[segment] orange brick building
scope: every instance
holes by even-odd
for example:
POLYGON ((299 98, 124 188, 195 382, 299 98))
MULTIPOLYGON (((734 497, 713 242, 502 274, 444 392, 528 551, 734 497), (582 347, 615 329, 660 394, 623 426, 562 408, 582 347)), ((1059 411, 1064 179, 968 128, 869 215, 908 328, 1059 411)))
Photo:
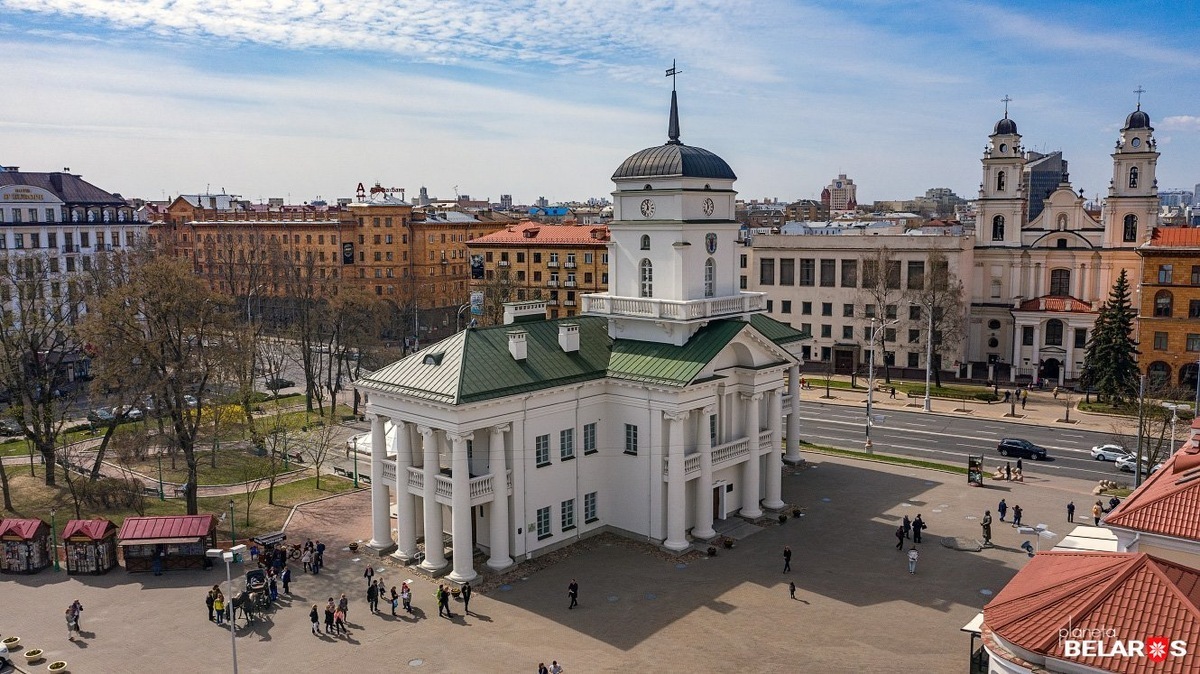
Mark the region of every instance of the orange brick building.
POLYGON ((548 318, 570 317, 579 314, 582 294, 606 291, 608 284, 608 251, 609 231, 607 225, 544 224, 526 221, 505 228, 467 243, 472 260, 471 290, 484 292, 484 324, 497 323, 503 302, 546 298, 548 318))
POLYGON ((1142 261, 1142 273, 1138 325, 1141 356, 1139 362, 1152 384, 1180 388, 1191 393, 1196 390, 1198 362, 1200 358, 1200 228, 1159 227, 1154 229, 1150 240, 1137 249, 1142 261))

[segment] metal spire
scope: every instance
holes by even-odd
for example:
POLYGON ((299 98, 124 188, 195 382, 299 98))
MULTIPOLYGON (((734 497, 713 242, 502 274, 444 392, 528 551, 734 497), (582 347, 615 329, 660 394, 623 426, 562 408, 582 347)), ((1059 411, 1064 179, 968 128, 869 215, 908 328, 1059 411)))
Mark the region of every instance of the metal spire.
POLYGON ((1008 103, 1013 100, 1007 95, 1001 100, 1004 104, 1005 107, 1004 116, 1006 120, 1008 117, 1008 103))
POLYGON ((678 115, 677 96, 675 86, 675 78, 681 71, 676 68, 674 59, 671 68, 666 71, 666 76, 672 78, 672 93, 668 133, 669 139, 668 144, 681 144, 680 138, 680 128, 678 115))
POLYGON ((1140 103, 1141 95, 1147 91, 1143 88, 1140 84, 1139 87, 1133 92, 1137 94, 1137 110, 1140 110, 1140 103))

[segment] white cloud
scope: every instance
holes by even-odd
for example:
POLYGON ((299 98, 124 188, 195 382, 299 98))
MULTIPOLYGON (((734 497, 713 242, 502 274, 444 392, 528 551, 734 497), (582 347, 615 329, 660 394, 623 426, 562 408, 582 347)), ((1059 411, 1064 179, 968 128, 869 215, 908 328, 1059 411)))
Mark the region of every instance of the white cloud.
POLYGON ((1200 131, 1200 116, 1182 115, 1164 117, 1159 124, 1160 128, 1166 130, 1193 131, 1200 131))

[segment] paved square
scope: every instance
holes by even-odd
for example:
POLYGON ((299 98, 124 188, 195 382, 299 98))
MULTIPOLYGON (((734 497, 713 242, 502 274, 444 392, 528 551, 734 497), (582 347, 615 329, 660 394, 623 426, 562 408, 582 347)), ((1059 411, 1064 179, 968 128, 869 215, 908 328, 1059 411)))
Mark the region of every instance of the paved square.
MULTIPOLYGON (((979 536, 978 518, 1002 497, 1025 508, 1027 523, 1045 522, 1060 535, 1067 532, 1064 507, 1069 498, 1086 511, 1088 483, 1031 475, 1029 483, 970 488, 960 475, 810 454, 810 467, 784 478, 784 499, 807 509, 803 518, 767 527, 714 558, 693 555, 682 568, 653 549, 608 536, 584 543, 543 568, 515 574, 507 589, 494 588, 472 598, 472 615, 462 616, 461 603, 454 603, 455 620, 437 618, 432 583, 388 561, 375 563, 389 586, 413 577, 416 618, 369 614, 362 571, 370 557, 351 553, 344 544, 369 535, 369 493, 362 492, 309 505, 288 526, 293 540, 311 536, 330 543, 327 569, 317 577, 296 572, 292 596, 259 622, 238 630, 238 664, 241 672, 318 671, 406 667, 429 672, 533 672, 538 662, 561 661, 568 671, 797 671, 852 672, 892 670, 957 673, 964 671, 970 637, 957 631, 989 600, 980 590, 998 591, 1027 559, 1015 530, 996 523, 993 549, 971 554, 940 546, 942 536, 979 536), (351 599, 349 638, 312 637, 308 624, 308 608, 342 592, 351 599), (901 516, 920 512, 928 524, 916 575, 909 575, 893 534, 901 516), (567 583, 579 579, 581 607, 568 611, 567 583), (793 549, 792 574, 782 574, 784 544, 793 549), (787 581, 797 583, 797 601, 788 599, 787 581)), ((230 632, 206 621, 205 588, 226 579, 223 567, 207 572, 178 572, 160 577, 116 571, 101 577, 68 578, 65 573, 0 578, 0 634, 21 636, 23 646, 46 648, 48 660, 67 659, 71 672, 231 671, 230 632), (63 611, 74 598, 82 600, 84 639, 68 642, 63 611)))

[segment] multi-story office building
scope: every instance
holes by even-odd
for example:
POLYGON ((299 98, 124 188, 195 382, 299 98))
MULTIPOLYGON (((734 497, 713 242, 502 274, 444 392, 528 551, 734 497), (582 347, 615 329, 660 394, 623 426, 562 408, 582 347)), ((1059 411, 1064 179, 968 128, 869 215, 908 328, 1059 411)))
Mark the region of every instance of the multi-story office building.
POLYGON ((1023 193, 1027 198, 1027 208, 1026 221, 1032 222, 1045 208, 1045 201, 1068 177, 1068 163, 1063 157, 1061 151, 1045 154, 1027 150, 1021 176, 1023 193))
POLYGON ((1139 304, 1138 333, 1141 368, 1156 388, 1180 387, 1189 393, 1196 390, 1198 364, 1200 360, 1200 228, 1162 227, 1154 229, 1151 239, 1137 249, 1143 260, 1139 291, 1134 299, 1139 304))
POLYGON ((821 196, 822 207, 829 213, 831 217, 842 213, 853 212, 857 206, 857 187, 852 180, 844 174, 839 174, 830 184, 823 189, 821 196))
POLYGON ((609 228, 605 225, 554 225, 526 221, 467 242, 471 260, 471 290, 484 293, 484 324, 496 322, 488 318, 499 318, 499 305, 504 302, 531 299, 545 300, 548 318, 571 317, 579 313, 582 294, 607 290, 609 277, 608 254, 609 228))

